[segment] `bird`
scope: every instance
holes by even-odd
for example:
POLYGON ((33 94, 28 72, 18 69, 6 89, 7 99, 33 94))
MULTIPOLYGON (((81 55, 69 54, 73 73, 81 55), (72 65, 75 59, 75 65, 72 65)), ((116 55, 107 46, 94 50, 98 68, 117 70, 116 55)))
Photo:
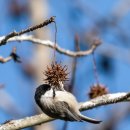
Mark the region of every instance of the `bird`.
POLYGON ((77 121, 81 122, 84 121, 96 124, 99 124, 101 121, 90 118, 85 116, 81 114, 79 110, 79 106, 77 101, 74 95, 67 91, 62 89, 63 90, 56 90, 55 88, 55 96, 53 96, 54 91, 52 87, 48 84, 43 84, 39 86, 36 89, 34 98, 36 103, 41 109, 45 114, 53 118, 60 119, 66 121, 77 121))

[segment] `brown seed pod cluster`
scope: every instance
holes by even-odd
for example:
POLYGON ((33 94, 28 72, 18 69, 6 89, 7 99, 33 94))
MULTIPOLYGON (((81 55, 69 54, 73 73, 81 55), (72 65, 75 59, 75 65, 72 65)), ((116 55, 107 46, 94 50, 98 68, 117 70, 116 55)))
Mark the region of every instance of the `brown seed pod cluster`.
POLYGON ((61 63, 54 62, 56 63, 52 63, 50 67, 47 66, 47 69, 44 73, 46 77, 45 81, 47 81, 45 82, 49 84, 53 87, 59 89, 59 87, 62 87, 60 85, 61 81, 64 85, 64 82, 68 80, 67 76, 68 76, 67 70, 67 66, 66 65, 64 66, 63 67, 61 63))
POLYGON ((107 94, 108 94, 108 90, 105 85, 99 84, 93 84, 95 85, 91 86, 89 94, 89 98, 92 99, 97 97, 100 96, 107 94))

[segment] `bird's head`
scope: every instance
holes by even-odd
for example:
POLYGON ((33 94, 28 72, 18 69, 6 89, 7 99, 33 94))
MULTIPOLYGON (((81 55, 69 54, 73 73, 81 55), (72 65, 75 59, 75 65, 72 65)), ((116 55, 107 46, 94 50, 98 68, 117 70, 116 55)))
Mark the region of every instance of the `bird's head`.
POLYGON ((51 86, 48 84, 44 84, 40 85, 40 86, 36 88, 35 97, 34 97, 36 102, 38 103, 40 100, 41 96, 45 94, 45 93, 51 89, 51 86))

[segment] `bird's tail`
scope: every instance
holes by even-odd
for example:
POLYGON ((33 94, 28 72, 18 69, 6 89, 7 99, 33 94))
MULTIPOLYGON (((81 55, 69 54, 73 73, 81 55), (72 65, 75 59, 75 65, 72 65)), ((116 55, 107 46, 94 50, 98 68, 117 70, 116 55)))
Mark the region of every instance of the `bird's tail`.
POLYGON ((79 115, 82 120, 88 122, 96 124, 98 124, 103 121, 96 120, 85 116, 81 114, 79 115))

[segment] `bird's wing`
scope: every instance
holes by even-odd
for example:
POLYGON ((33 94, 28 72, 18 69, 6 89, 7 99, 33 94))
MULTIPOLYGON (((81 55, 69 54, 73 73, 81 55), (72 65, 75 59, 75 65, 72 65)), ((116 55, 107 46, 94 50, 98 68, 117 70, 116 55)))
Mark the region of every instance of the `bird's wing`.
POLYGON ((55 109, 59 109, 57 110, 55 110, 55 115, 56 113, 59 117, 60 118, 64 120, 71 121, 82 121, 81 118, 76 114, 78 113, 76 113, 72 110, 68 104, 69 103, 67 103, 63 101, 56 101, 55 104, 55 109))

